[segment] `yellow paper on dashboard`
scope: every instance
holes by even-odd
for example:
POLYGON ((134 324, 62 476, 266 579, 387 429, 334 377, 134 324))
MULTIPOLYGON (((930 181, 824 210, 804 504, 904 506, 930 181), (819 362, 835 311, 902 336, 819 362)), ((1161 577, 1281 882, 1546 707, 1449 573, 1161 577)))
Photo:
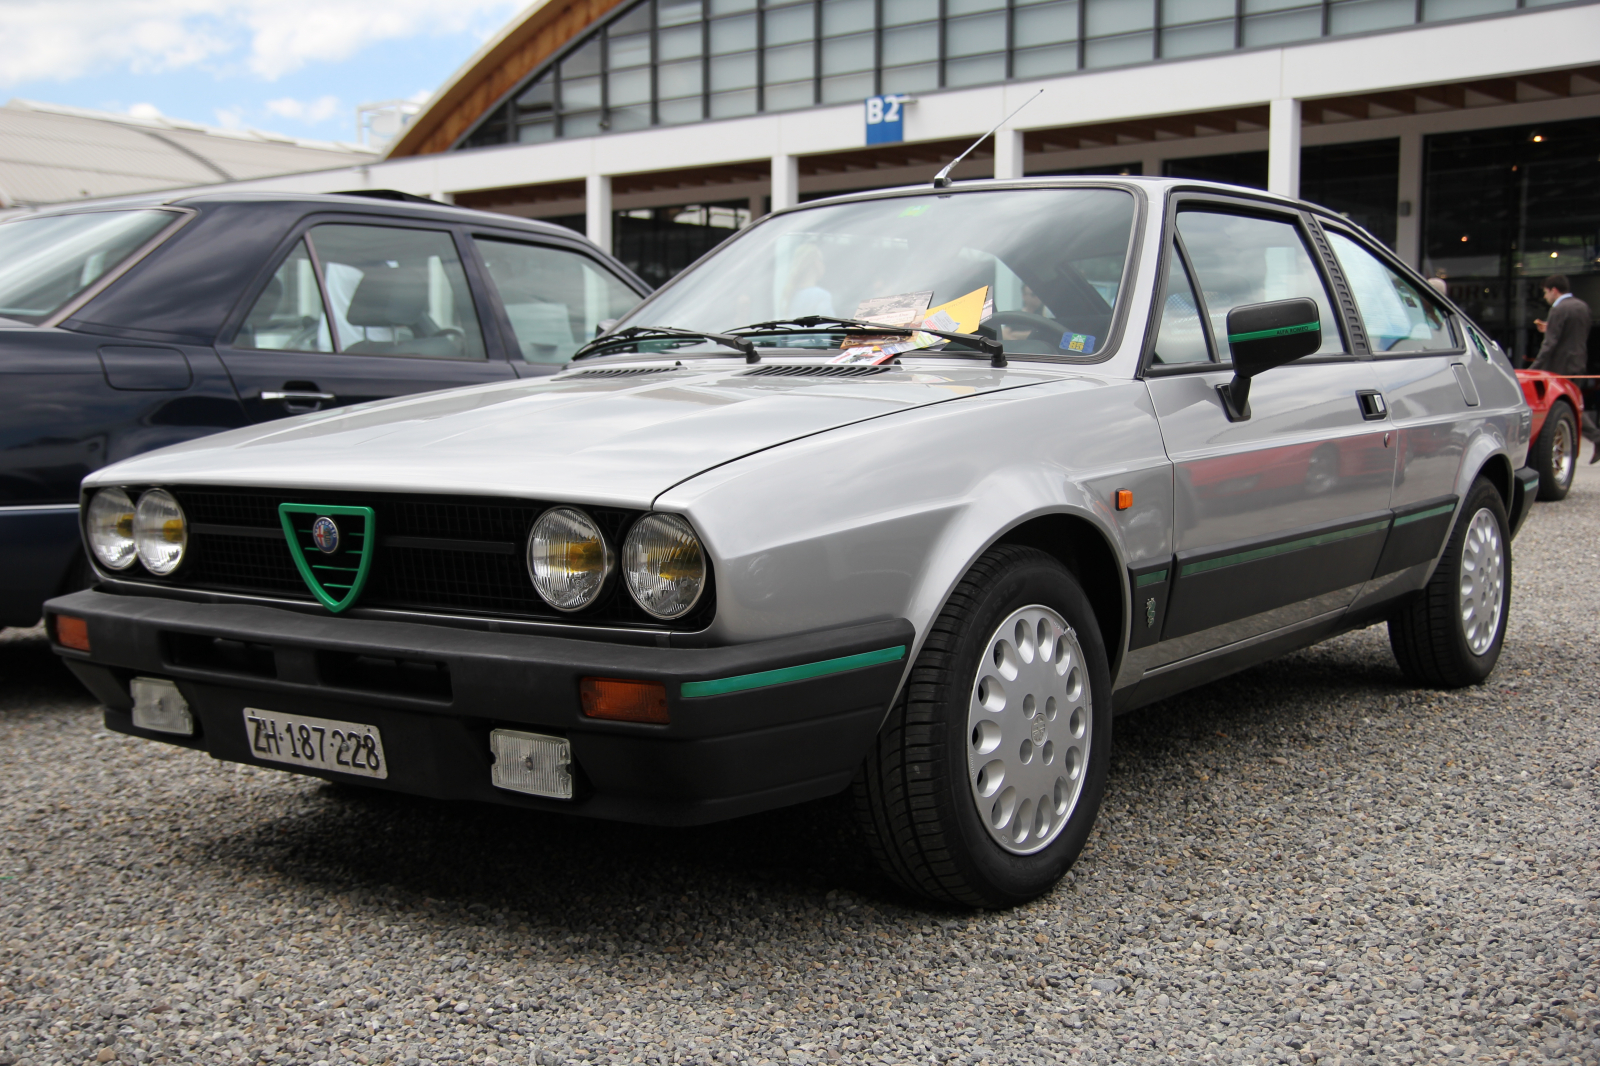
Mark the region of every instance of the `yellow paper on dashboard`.
POLYGON ((941 312, 956 324, 946 330, 950 332, 973 333, 981 322, 983 310, 988 296, 989 286, 983 286, 978 289, 948 302, 928 309, 922 317, 921 322, 931 328, 942 328, 931 321, 941 312))

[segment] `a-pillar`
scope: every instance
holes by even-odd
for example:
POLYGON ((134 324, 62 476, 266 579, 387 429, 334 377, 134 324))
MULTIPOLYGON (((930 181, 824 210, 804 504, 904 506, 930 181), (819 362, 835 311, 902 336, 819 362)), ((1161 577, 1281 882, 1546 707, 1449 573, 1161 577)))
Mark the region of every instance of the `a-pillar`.
POLYGON ((798 179, 798 157, 791 155, 774 155, 771 159, 771 210, 776 211, 799 204, 798 179))
POLYGON ((1018 179, 1024 177, 1024 143, 1022 131, 1007 128, 1003 128, 995 132, 994 175, 995 179, 1018 179))
POLYGON ((1301 122, 1301 100, 1291 99, 1272 99, 1270 106, 1269 128, 1268 191, 1297 198, 1300 192, 1301 122))
POLYGON ((612 180, 610 175, 590 174, 586 176, 585 195, 586 219, 586 236, 608 253, 613 253, 613 213, 612 180))
POLYGON ((1423 135, 1415 130, 1400 134, 1397 182, 1398 216, 1396 220, 1396 239, 1395 250, 1402 260, 1420 270, 1422 266, 1421 220, 1423 187, 1422 175, 1423 135))

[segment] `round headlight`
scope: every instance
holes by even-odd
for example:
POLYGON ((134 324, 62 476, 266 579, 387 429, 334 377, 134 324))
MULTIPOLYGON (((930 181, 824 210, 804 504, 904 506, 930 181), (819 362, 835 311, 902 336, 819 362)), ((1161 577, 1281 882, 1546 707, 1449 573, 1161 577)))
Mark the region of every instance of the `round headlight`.
POLYGON ((134 536, 135 508, 127 494, 119 488, 98 491, 90 501, 86 519, 87 538, 94 556, 100 564, 113 570, 122 570, 132 565, 138 556, 134 536))
POLYGON ((560 611, 576 611, 588 606, 598 598, 614 566, 613 553, 596 523, 586 514, 571 508, 559 507, 546 511, 535 523, 528 539, 527 565, 535 587, 546 602, 560 611))
POLYGON ((141 495, 136 509, 133 530, 138 556, 147 570, 156 575, 170 574, 180 565, 186 549, 187 533, 185 516, 177 500, 164 489, 152 489, 141 495))
POLYGON ((657 618, 668 620, 682 617, 696 605, 705 587, 707 569, 702 546, 688 522, 677 515, 657 513, 646 516, 634 525, 627 538, 623 551, 623 568, 631 594, 641 607, 657 618))

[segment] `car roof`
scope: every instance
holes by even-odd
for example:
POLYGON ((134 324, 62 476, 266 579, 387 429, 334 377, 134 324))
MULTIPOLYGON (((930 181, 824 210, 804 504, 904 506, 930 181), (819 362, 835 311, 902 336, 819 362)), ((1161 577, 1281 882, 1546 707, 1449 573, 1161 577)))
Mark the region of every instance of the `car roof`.
POLYGON ((557 224, 437 202, 395 191, 378 189, 331 193, 292 193, 257 191, 239 191, 189 192, 179 196, 152 194, 97 200, 93 202, 56 205, 20 217, 31 218, 113 210, 166 207, 197 207, 232 205, 279 205, 301 211, 316 206, 345 213, 366 213, 417 218, 449 223, 489 225, 566 238, 581 237, 574 230, 557 224))

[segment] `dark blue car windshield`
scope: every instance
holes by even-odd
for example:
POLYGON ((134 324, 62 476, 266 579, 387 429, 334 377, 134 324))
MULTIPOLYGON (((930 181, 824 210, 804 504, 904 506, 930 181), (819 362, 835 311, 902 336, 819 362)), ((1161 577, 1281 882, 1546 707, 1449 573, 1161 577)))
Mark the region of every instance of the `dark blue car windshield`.
POLYGON ((33 324, 44 320, 118 265, 172 222, 176 216, 167 210, 127 210, 91 212, 19 219, 0 226, 0 316, 33 324))

